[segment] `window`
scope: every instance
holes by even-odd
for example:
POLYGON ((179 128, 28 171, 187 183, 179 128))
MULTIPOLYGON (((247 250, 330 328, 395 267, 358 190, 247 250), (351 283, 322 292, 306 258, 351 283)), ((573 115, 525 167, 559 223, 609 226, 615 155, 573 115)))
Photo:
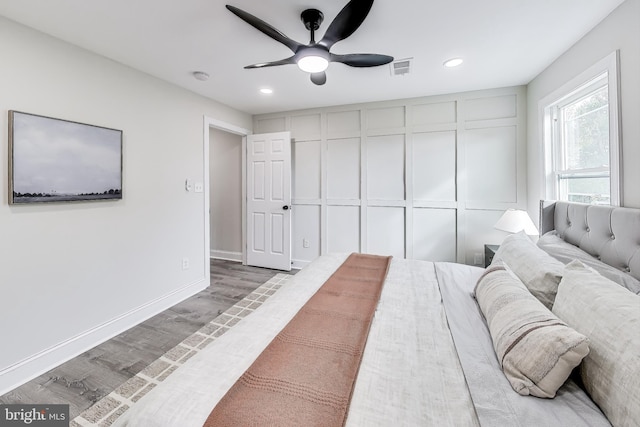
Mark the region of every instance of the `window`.
POLYGON ((621 201, 620 193, 619 166, 617 56, 616 51, 540 102, 543 107, 546 193, 545 198, 552 199, 597 204, 619 205, 621 201))

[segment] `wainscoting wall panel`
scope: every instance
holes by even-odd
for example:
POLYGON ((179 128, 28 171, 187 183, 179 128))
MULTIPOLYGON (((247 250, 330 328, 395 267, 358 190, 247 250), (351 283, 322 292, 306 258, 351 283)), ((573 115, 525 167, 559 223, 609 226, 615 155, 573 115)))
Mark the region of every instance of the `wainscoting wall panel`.
POLYGON ((451 102, 446 102, 423 104, 414 105, 412 108, 412 125, 415 126, 425 125, 448 124, 455 123, 457 115, 457 105, 456 101, 449 101, 451 102))
POLYGON ((398 107, 378 108, 373 108, 366 110, 367 122, 367 130, 374 131, 376 130, 400 128, 405 126, 405 106, 396 106, 398 107))
POLYGON ((316 114, 311 115, 291 117, 291 132, 296 134, 300 136, 306 136, 305 140, 306 139, 319 139, 321 132, 321 119, 320 115, 316 114))
POLYGON ((515 126, 509 127, 498 127, 467 130, 466 154, 467 190, 467 199, 474 201, 515 203, 517 199, 516 180, 512 179, 516 176, 517 160, 517 131, 515 126))
POLYGON ((346 139, 327 140, 327 198, 330 200, 349 200, 356 201, 360 199, 360 153, 361 145, 359 137, 346 139))
POLYGON ((345 252, 347 253, 360 251, 360 206, 334 206, 327 206, 327 252, 345 252))
POLYGON ((412 158, 413 174, 413 195, 414 201, 456 201, 456 131, 451 131, 441 132, 417 133, 413 134, 413 154, 412 158))
POLYGON ((456 259, 456 209, 413 208, 413 258, 417 259, 433 261, 450 261, 456 259))
POLYGON ((373 136, 367 139, 366 149, 367 195, 370 200, 404 201, 405 195, 405 144, 404 135, 373 136))
POLYGON ((292 157, 293 179, 292 185, 294 198, 308 200, 317 200, 321 198, 321 141, 303 141, 292 145, 292 157))
POLYGON ((258 126, 261 130, 260 132, 254 131, 254 133, 262 133, 279 132, 283 130, 288 130, 289 126, 287 124, 286 117, 276 117, 274 118, 269 118, 257 121, 258 126))
POLYGON ((515 95, 493 96, 471 99, 467 103, 466 121, 470 122, 494 119, 511 118, 516 118, 517 112, 517 101, 515 93, 515 95))
POLYGON ((345 134, 356 133, 359 135, 361 128, 361 118, 359 109, 352 111, 344 111, 327 113, 327 129, 328 135, 333 136, 333 137, 345 134))
POLYGON ((405 209, 401 207, 371 206, 367 208, 367 232, 366 236, 367 240, 366 246, 368 252, 379 254, 391 255, 400 258, 405 258, 405 209))
POLYGON ((321 252, 320 237, 320 223, 321 209, 318 204, 300 205, 293 205, 292 212, 292 250, 292 258, 298 260, 312 260, 319 256, 321 252))
POLYGON ((293 186, 293 231, 292 238, 294 266, 303 266, 321 253, 359 251, 418 259, 482 264, 483 244, 499 243, 505 235, 492 227, 507 207, 526 209, 526 92, 524 86, 448 95, 254 116, 254 132, 259 133, 292 131, 294 181, 293 186))

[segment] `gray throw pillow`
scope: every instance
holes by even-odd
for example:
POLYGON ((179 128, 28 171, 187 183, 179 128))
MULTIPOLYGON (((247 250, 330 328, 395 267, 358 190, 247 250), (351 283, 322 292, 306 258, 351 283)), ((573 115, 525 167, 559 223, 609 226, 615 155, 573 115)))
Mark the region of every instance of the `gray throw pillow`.
POLYGON ((565 265, 543 251, 522 231, 508 236, 504 239, 494 257, 493 262, 497 263, 502 262, 520 279, 531 293, 551 311, 558 286, 562 276, 565 265))

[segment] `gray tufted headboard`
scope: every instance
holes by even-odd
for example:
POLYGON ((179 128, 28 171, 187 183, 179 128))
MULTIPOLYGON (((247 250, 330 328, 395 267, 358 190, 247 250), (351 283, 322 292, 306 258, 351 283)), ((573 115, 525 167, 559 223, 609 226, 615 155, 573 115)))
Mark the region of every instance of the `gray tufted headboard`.
POLYGON ((607 264, 628 273, 636 279, 640 279, 640 209, 607 206, 603 206, 557 201, 540 201, 540 235, 555 229, 563 240, 578 247, 607 264))

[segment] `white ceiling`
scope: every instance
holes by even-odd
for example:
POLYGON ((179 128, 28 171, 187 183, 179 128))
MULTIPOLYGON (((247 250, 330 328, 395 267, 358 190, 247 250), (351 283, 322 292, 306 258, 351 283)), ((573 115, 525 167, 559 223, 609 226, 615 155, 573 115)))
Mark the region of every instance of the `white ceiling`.
POLYGON ((288 49, 243 22, 224 7, 228 2, 262 19, 297 41, 307 43, 310 38, 299 17, 302 10, 313 7, 324 12, 325 21, 318 32, 318 40, 347 0, 130 0, 0 0, 0 14, 13 20, 251 114, 423 96, 526 84, 625 0, 377 0, 365 22, 353 35, 332 48, 333 53, 377 53, 390 55, 398 59, 414 57, 411 75, 392 78, 389 65, 361 70, 333 62, 327 71, 327 84, 317 87, 294 65, 248 70, 243 69, 244 65, 281 59, 292 55, 288 49), (456 69, 445 69, 441 63, 452 57, 464 57, 465 63, 456 69), (208 72, 212 77, 206 82, 195 80, 191 73, 198 70, 208 72), (262 87, 271 87, 275 94, 266 97, 257 91, 262 87))

